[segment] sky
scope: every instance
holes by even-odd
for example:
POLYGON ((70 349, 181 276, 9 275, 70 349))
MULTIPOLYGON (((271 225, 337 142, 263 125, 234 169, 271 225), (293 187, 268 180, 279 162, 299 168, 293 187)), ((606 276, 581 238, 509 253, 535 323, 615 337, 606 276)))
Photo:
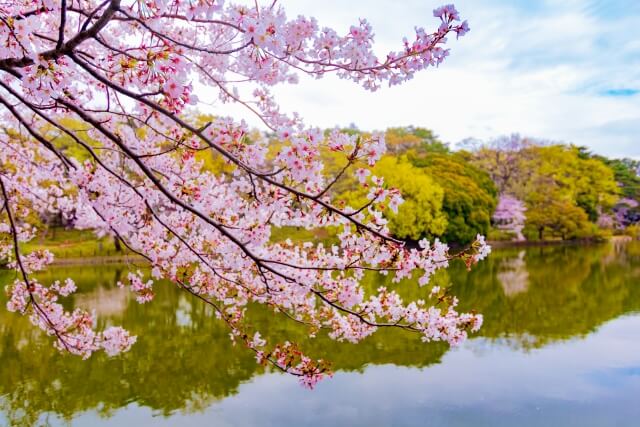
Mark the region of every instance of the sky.
MULTIPOLYGON (((450 38, 451 56, 439 67, 418 73, 414 79, 403 85, 370 93, 353 83, 329 77, 318 80, 302 77, 299 84, 278 86, 274 89, 283 110, 300 112, 308 125, 327 127, 355 125, 364 130, 380 130, 387 127, 413 125, 433 129, 443 141, 455 144, 467 138, 486 140, 513 133, 531 137, 586 146, 596 153, 616 157, 640 158, 640 0, 457 0, 455 4, 463 19, 468 19, 471 31, 460 39, 450 38)), ((400 49, 403 35, 411 38, 415 25, 431 30, 438 26, 431 10, 447 1, 419 0, 280 0, 290 17, 300 14, 317 17, 319 24, 344 32, 360 18, 366 18, 375 30, 376 51, 383 55, 388 51, 400 49)))

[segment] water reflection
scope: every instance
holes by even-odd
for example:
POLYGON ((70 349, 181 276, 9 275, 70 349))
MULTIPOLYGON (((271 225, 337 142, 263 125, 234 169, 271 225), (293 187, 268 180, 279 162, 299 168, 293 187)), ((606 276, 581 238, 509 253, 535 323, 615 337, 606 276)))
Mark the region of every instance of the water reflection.
POLYGON ((524 258, 526 253, 524 250, 521 250, 515 258, 506 258, 503 262, 503 267, 501 271, 497 273, 497 278, 501 285, 506 296, 510 297, 523 292, 526 292, 529 286, 529 274, 526 266, 526 262, 524 258))
MULTIPOLYGON (((95 304, 104 324, 121 324, 141 336, 131 352, 114 360, 96 355, 86 362, 58 354, 47 340, 20 318, 0 309, 0 410, 9 425, 57 425, 72 420, 74 425, 177 425, 370 425, 573 425, 612 425, 616 422, 598 423, 606 417, 640 416, 640 316, 621 316, 640 309, 640 245, 634 242, 624 246, 550 247, 498 251, 470 273, 459 265, 435 278, 444 285, 451 284, 466 308, 474 308, 486 314, 481 336, 468 342, 463 348, 450 351, 443 345, 424 345, 416 336, 386 330, 358 345, 338 344, 324 337, 305 341, 304 348, 313 356, 331 359, 339 373, 312 393, 301 390, 292 378, 264 371, 245 350, 231 345, 226 328, 215 319, 209 309, 169 286, 159 286, 155 303, 142 306, 112 284, 126 271, 124 267, 64 267, 46 274, 73 276, 82 292, 70 304, 95 304)), ((272 339, 304 339, 304 330, 267 312, 254 312, 251 320, 272 339)), ((410 283, 400 287, 404 295, 417 297, 423 291, 410 283)))

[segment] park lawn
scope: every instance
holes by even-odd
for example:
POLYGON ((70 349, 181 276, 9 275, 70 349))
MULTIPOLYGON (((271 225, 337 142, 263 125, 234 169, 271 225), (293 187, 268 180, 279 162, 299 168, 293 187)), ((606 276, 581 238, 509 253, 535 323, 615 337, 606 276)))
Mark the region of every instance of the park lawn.
MULTIPOLYGON (((72 259, 106 257, 127 255, 129 251, 123 246, 121 251, 117 251, 113 237, 97 238, 91 230, 79 230, 56 227, 50 229, 28 242, 21 244, 21 252, 26 253, 37 250, 48 249, 56 259, 74 258, 72 259)), ((289 239, 295 243, 306 241, 322 241, 326 243, 334 243, 335 237, 327 229, 307 230, 301 227, 273 227, 271 242, 277 242, 289 239)))
POLYGON ((297 227, 287 226, 285 227, 272 227, 271 232, 271 237, 270 241, 274 243, 284 241, 288 239, 295 243, 299 243, 307 241, 314 242, 318 242, 322 241, 326 244, 330 244, 339 243, 334 229, 320 228, 312 230, 308 230, 302 227, 297 227))
POLYGON ((84 258, 125 255, 127 252, 125 247, 122 251, 117 251, 113 237, 106 237, 98 239, 92 231, 88 230, 84 230, 66 229, 57 227, 47 230, 46 232, 30 241, 21 245, 21 252, 26 253, 36 250, 47 249, 54 254, 55 258, 84 258))

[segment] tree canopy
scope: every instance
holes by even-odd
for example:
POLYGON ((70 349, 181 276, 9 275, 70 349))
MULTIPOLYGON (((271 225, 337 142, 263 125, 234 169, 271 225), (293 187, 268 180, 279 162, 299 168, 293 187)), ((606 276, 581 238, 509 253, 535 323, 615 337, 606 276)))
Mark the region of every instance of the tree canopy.
MULTIPOLYGON (((443 210, 443 199, 445 192, 441 186, 437 184, 431 176, 422 169, 415 167, 404 157, 384 156, 371 171, 376 175, 384 178, 386 183, 399 190, 404 200, 395 213, 388 209, 389 227, 394 236, 403 239, 419 240, 423 238, 433 239, 444 235, 448 225, 447 218, 443 210)), ((368 188, 357 187, 342 196, 353 205, 363 205, 367 200, 368 188)))
POLYGON ((469 162, 465 153, 443 151, 440 144, 432 144, 422 147, 422 153, 414 151, 409 153, 409 157, 414 165, 420 168, 444 189, 443 211, 447 219, 447 228, 441 236, 445 241, 466 244, 473 241, 478 234, 487 234, 491 225, 491 218, 497 204, 497 189, 488 174, 469 162))
MULTIPOLYGON (((390 216, 389 228, 397 238, 414 240, 439 238, 444 241, 459 244, 467 244, 474 241, 478 234, 487 234, 491 225, 491 217, 497 204, 497 190, 489 175, 484 171, 472 164, 469 153, 452 151, 447 144, 440 141, 431 130, 409 126, 385 129, 385 139, 391 148, 391 153, 385 155, 372 172, 392 186, 399 189, 405 201, 400 207, 398 213, 390 216)), ((353 175, 336 185, 348 200, 363 203, 367 191, 358 184, 357 178, 353 175)), ((343 165, 330 156, 333 172, 339 171, 343 165)), ((357 135, 364 136, 368 135, 359 131, 357 135)))
POLYGON ((534 140, 515 136, 504 138, 481 148, 473 153, 473 161, 479 167, 487 171, 500 191, 526 203, 525 235, 529 238, 557 238, 566 239, 590 237, 597 237, 599 233, 596 223, 600 216, 609 214, 619 198, 620 191, 613 172, 604 162, 586 153, 579 147, 554 143, 538 143, 534 140))

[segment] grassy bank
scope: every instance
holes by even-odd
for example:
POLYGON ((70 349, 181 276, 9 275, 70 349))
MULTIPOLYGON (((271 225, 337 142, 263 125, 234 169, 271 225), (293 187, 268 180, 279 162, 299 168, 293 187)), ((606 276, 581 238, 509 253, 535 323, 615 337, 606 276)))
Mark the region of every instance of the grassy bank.
MULTIPOLYGON (((119 263, 131 261, 138 262, 142 261, 141 257, 128 251, 124 246, 118 248, 112 236, 99 239, 90 231, 53 228, 29 242, 21 245, 21 250, 25 253, 41 249, 46 249, 52 252, 55 257, 54 264, 63 265, 119 263)), ((323 241, 328 244, 337 243, 337 238, 326 230, 308 230, 298 227, 272 228, 272 241, 282 241, 289 239, 295 242, 308 241, 323 241)), ((497 248, 561 245, 575 245, 600 243, 604 240, 590 239, 527 241, 493 240, 487 241, 492 247, 497 248)), ((450 247, 455 250, 463 248, 467 245, 458 245, 450 242, 450 247)), ((631 239, 625 236, 614 236, 613 239, 631 239)), ((412 242, 408 242, 409 246, 413 248, 412 242)))
POLYGON ((126 247, 118 248, 113 237, 105 237, 98 240, 92 231, 58 228, 52 228, 30 241, 21 245, 21 251, 25 252, 30 252, 36 250, 46 249, 53 253, 56 259, 80 259, 98 257, 121 257, 127 255, 126 247))
MULTIPOLYGON (((22 253, 26 253, 38 250, 49 250, 54 256, 54 264, 61 265, 95 264, 118 263, 130 261, 144 261, 140 256, 127 250, 122 244, 119 249, 113 237, 96 238, 95 234, 90 231, 59 228, 52 228, 27 243, 20 244, 22 253)), ((309 230, 299 227, 289 227, 277 228, 273 227, 272 232, 272 241, 282 241, 289 239, 295 242, 319 240, 332 243, 335 239, 325 229, 319 230, 309 230)))

